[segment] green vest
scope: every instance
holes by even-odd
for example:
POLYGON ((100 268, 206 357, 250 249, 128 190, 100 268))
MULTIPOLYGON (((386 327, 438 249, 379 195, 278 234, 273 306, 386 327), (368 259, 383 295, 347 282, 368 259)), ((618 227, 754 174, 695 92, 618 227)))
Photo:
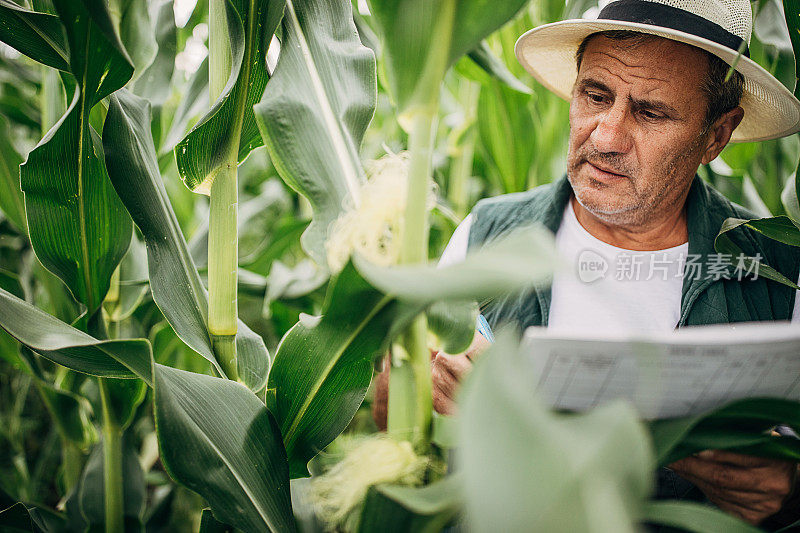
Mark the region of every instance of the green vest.
MULTIPOLYGON (((731 266, 732 279, 716 279, 703 273, 699 275, 686 269, 683 280, 680 317, 678 327, 707 324, 791 319, 796 291, 790 288, 762 277, 743 276, 738 280, 731 266)), ((480 201, 473 210, 469 238, 469 248, 478 247, 518 227, 539 223, 555 233, 559 226, 566 206, 572 194, 571 186, 564 176, 558 181, 521 193, 508 194, 480 201)), ((707 256, 716 254, 713 241, 726 218, 757 218, 752 212, 730 202, 696 175, 687 198, 688 256, 699 256, 701 265, 708 265, 707 256)), ((547 286, 493 300, 482 305, 482 312, 493 329, 503 324, 510 324, 522 329, 531 326, 547 326, 551 299, 551 288, 547 286)), ((733 241, 748 256, 760 256, 764 262, 795 282, 800 270, 800 249, 779 243, 745 227, 740 227, 728 233, 733 241)))

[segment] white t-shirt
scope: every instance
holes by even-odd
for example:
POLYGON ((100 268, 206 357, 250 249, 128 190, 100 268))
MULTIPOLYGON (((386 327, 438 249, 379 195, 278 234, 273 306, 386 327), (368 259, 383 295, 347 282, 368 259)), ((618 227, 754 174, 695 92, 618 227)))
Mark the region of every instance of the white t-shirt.
MULTIPOLYGON (((557 252, 566 265, 572 267, 558 272, 554 275, 548 328, 576 331, 601 330, 605 332, 668 331, 675 328, 680 318, 682 283, 688 252, 688 243, 662 250, 652 251, 632 251, 610 245, 591 235, 578 221, 569 201, 555 238, 557 252)), ((472 215, 468 215, 456 229, 439 262, 439 267, 461 262, 466 257, 472 215)), ((800 294, 795 299, 792 322, 800 324, 800 294)))

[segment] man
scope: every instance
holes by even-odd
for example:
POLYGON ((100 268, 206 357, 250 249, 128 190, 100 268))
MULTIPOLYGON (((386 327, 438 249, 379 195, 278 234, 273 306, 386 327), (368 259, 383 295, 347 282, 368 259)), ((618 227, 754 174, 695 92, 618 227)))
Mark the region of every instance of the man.
MULTIPOLYGON (((748 0, 619 0, 609 3, 596 21, 576 20, 545 25, 523 34, 516 46, 517 57, 526 69, 551 91, 570 100, 570 138, 566 179, 524 193, 483 200, 456 230, 441 262, 461 261, 467 252, 522 225, 539 222, 555 232, 557 248, 563 257, 579 266, 588 254, 599 261, 639 258, 639 266, 653 265, 658 258, 665 275, 661 277, 638 271, 620 280, 611 275, 589 283, 568 272, 557 273, 551 288, 510 296, 486 305, 482 311, 492 328, 508 323, 521 329, 533 325, 582 330, 590 329, 665 330, 691 325, 762 320, 800 319, 795 290, 757 276, 737 277, 704 276, 714 255, 714 239, 726 217, 755 218, 752 214, 726 200, 696 176, 697 168, 715 159, 730 140, 755 141, 788 135, 800 130, 800 103, 775 79, 745 55, 753 20, 748 0), (700 258, 701 269, 690 276, 685 258, 700 258), (736 64, 736 72, 726 81, 730 64, 736 64)), ((752 523, 765 525, 787 523, 796 505, 786 505, 794 489, 797 464, 718 451, 707 451, 671 464, 671 470, 659 472, 659 495, 680 498, 695 485, 715 505, 752 523)), ((441 413, 453 413, 457 386, 488 342, 479 334, 468 352, 457 357, 438 353, 433 360, 434 406, 441 413)), ((791 279, 799 278, 800 252, 750 231, 737 229, 731 237, 747 256, 758 256, 791 279)), ((376 419, 382 419, 387 383, 385 373, 378 380, 376 419)))

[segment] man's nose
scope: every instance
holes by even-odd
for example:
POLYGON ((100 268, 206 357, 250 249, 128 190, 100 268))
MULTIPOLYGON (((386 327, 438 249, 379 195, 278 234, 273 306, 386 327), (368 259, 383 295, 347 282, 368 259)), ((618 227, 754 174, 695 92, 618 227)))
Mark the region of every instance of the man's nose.
POLYGON ((632 147, 632 142, 629 122, 631 116, 626 105, 620 102, 618 102, 598 117, 597 125, 591 134, 591 140, 594 147, 601 152, 627 153, 632 147))

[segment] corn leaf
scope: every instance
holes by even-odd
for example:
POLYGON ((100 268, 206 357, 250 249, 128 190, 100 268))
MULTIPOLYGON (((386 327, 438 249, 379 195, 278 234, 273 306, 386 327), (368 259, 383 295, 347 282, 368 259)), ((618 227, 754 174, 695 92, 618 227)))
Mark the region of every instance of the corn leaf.
POLYGON ((510 88, 496 80, 492 80, 481 87, 477 110, 478 128, 481 140, 488 153, 490 162, 495 166, 502 181, 504 192, 520 192, 528 189, 528 175, 537 153, 531 146, 534 141, 531 134, 536 131, 528 106, 531 96, 510 88))
POLYGON ((57 318, 62 321, 70 324, 74 324, 76 319, 81 315, 81 311, 80 306, 72 296, 69 291, 60 279, 47 270, 37 261, 34 270, 37 279, 41 284, 47 295, 48 305, 44 309, 57 318))
POLYGON ((216 520, 210 508, 202 509, 200 524, 198 533, 232 533, 234 528, 216 520))
POLYGON ((292 268, 287 266, 279 260, 274 261, 271 266, 269 274, 265 281, 266 291, 262 293, 264 298, 262 306, 262 316, 269 318, 271 314, 270 306, 275 301, 283 299, 296 299, 309 294, 323 286, 330 279, 327 271, 321 268, 315 263, 308 259, 304 259, 292 268))
POLYGON ((273 162, 281 177, 288 185, 308 199, 314 209, 314 219, 302 238, 304 249, 321 265, 327 265, 324 245, 329 224, 337 218, 346 198, 357 203, 364 178, 358 152, 365 131, 374 112, 377 95, 374 57, 372 52, 361 44, 353 22, 350 2, 339 0, 335 1, 309 0, 301 2, 287 1, 283 25, 282 47, 278 62, 263 98, 254 108, 260 130, 273 162))
POLYGON ((800 225, 800 202, 796 190, 796 183, 795 176, 791 175, 787 180, 781 195, 781 199, 782 205, 788 216, 795 224, 800 225))
POLYGON ((680 501, 654 501, 645 505, 642 514, 642 521, 654 524, 668 526, 693 533, 717 533, 723 531, 727 533, 756 533, 764 530, 750 525, 735 517, 711 506, 692 502, 680 501))
POLYGON ((10 533, 36 531, 65 531, 67 526, 65 517, 61 514, 49 510, 41 506, 32 505, 28 506, 22 502, 18 502, 0 512, 0 528, 10 533))
POLYGON ((13 505, 1 511, 0 512, 0 526, 9 531, 14 532, 22 532, 33 531, 33 528, 30 516, 26 507, 22 502, 18 502, 13 505))
POLYGON ((128 247, 132 231, 132 222, 111 186, 103 161, 100 139, 89 125, 90 110, 97 102, 126 83, 131 77, 133 68, 116 35, 105 7, 89 0, 78 2, 60 0, 54 3, 65 28, 70 51, 69 67, 78 83, 70 105, 65 114, 30 153, 20 168, 21 186, 24 192, 30 239, 37 256, 44 266, 63 280, 78 301, 85 305, 89 317, 98 309, 108 289, 111 276, 128 247))
POLYGON ((209 104, 209 61, 207 56, 192 77, 184 91, 184 96, 172 117, 168 132, 164 135, 158 152, 160 157, 170 153, 185 135, 187 130, 192 123, 209 104))
POLYGON ((439 301, 430 306, 426 312, 429 330, 437 336, 441 343, 441 348, 445 353, 456 354, 463 352, 470 346, 475 334, 475 327, 478 315, 478 307, 474 301, 461 302, 457 301, 439 301))
POLYGON ((414 487, 383 484, 371 487, 366 497, 358 528, 359 533, 383 533, 412 531, 423 533, 432 533, 441 531, 459 513, 462 503, 461 485, 463 480, 456 476, 451 475, 424 487, 414 487))
POLYGON ((297 244, 300 240, 302 235, 310 223, 306 220, 292 220, 281 221, 270 236, 269 242, 250 256, 242 258, 240 263, 249 269, 256 272, 269 272, 273 263, 277 260, 288 250, 297 244))
POLYGON ((533 227, 517 231, 471 254, 461 263, 441 268, 423 265, 384 267, 376 266, 356 256, 353 260, 359 271, 373 286, 387 294, 392 294, 404 300, 430 303, 439 300, 486 300, 508 292, 542 283, 548 280, 557 264, 552 234, 545 229, 533 227))
POLYGON ((726 449, 754 455, 780 458, 795 461, 800 457, 800 442, 793 438, 772 436, 768 431, 780 423, 800 428, 800 403, 788 400, 755 398, 736 401, 699 416, 650 421, 649 426, 658 464, 663 466, 696 452, 707 449, 726 449))
POLYGON ((138 377, 151 384, 150 353, 150 343, 143 339, 109 340, 99 340, 51 316, 0 288, 0 326, 14 338, 21 343, 49 360, 76 371, 100 377, 133 378, 138 377))
MULTIPOLYGON (((0 94, 0 114, 12 125, 20 125, 32 131, 38 130, 43 120, 42 110, 36 105, 30 95, 19 90, 7 82, 2 84, 3 90, 0 94)), ((12 77, 19 85, 37 82, 29 79, 30 70, 8 61, 0 71, 0 77, 12 77)), ((52 73, 58 78, 57 71, 52 73)), ((63 111, 57 115, 60 117, 63 111)))
MULTIPOLYGON (((101 530, 106 521, 105 512, 105 487, 103 442, 97 444, 88 459, 84 468, 79 485, 76 489, 77 503, 81 513, 91 530, 101 530)), ((131 441, 130 435, 124 435, 122 441, 122 486, 124 498, 124 518, 126 525, 126 530, 139 530, 144 513, 147 487, 145 483, 145 476, 140 463, 137 451, 131 441)))
POLYGON ((69 60, 64 30, 61 22, 57 16, 28 10, 9 0, 0 0, 0 40, 32 59, 48 66, 65 71, 69 71, 69 60))
MULTIPOLYGON (((151 289, 154 300, 179 337, 190 347, 211 362, 220 375, 224 375, 213 350, 207 327, 208 296, 195 267, 167 195, 160 175, 151 133, 149 103, 123 89, 112 97, 103 133, 106 162, 114 187, 144 236, 147 250, 151 289)), ((269 355, 262 339, 240 321, 237 342, 239 376, 253 391, 263 388, 269 366, 269 355)))
MULTIPOLYGON (((796 81, 794 91, 795 96, 800 96, 800 84, 797 83, 797 79, 800 78, 800 4, 795 0, 783 0, 784 13, 792 47, 794 52, 796 81)), ((795 187, 795 203, 800 203, 800 165, 799 163, 794 175, 795 187)))
POLYGON ((105 381, 109 394, 109 409, 110 415, 116 424, 124 431, 134 420, 138 408, 144 400, 147 390, 146 384, 142 380, 120 379, 106 379, 105 381))
POLYGON ((491 49, 486 41, 481 41, 481 43, 467 54, 469 63, 473 64, 481 70, 481 74, 479 74, 472 68, 465 66, 458 72, 470 78, 483 84, 489 83, 493 78, 505 84, 509 88, 524 94, 532 94, 533 91, 527 85, 517 78, 509 71, 507 66, 503 62, 501 58, 497 57, 491 49))
POLYGON ((307 463, 345 429, 363 400, 372 377, 373 359, 388 347, 388 341, 424 308, 420 305, 408 306, 372 288, 349 263, 332 281, 321 318, 303 317, 282 339, 269 375, 267 405, 280 425, 287 453, 291 478, 308 476, 307 463))
POLYGON ((132 223, 110 184, 102 159, 102 149, 97 136, 80 117, 77 93, 76 99, 65 117, 29 155, 27 161, 20 167, 21 183, 24 192, 30 239, 37 256, 43 265, 65 283, 75 298, 85 306, 90 315, 97 310, 108 289, 111 276, 128 247, 132 231, 132 223))
MULTIPOLYGON (((800 76, 800 7, 796 0, 783 0, 784 12, 788 31, 794 52, 795 66, 795 70, 796 76, 800 76)), ((796 94, 799 88, 795 86, 795 95, 796 94)))
POLYGON ((625 403, 614 403, 581 415, 563 415, 551 413, 537 397, 531 384, 536 379, 514 339, 502 337, 477 361, 460 396, 459 467, 464 479, 466 522, 475 530, 563 532, 578 531, 634 531, 644 496, 650 491, 652 471, 652 454, 645 431, 633 409, 625 403))
POLYGON ((0 210, 20 232, 25 233, 27 226, 22 192, 20 187, 19 168, 22 158, 15 149, 9 134, 8 122, 0 116, 0 210))
POLYGON ((445 71, 463 55, 477 47, 483 39, 506 23, 526 4, 527 0, 511 0, 503 2, 493 2, 482 0, 369 0, 370 10, 380 28, 387 71, 392 94, 399 109, 406 110, 411 104, 428 99, 431 91, 437 91, 445 71))
POLYGON ((772 280, 797 290, 800 290, 800 286, 764 262, 759 258, 752 256, 744 256, 741 248, 731 240, 729 235, 721 234, 716 237, 715 244, 715 248, 718 253, 726 254, 735 259, 741 256, 745 271, 758 272, 758 276, 772 280))
MULTIPOLYGON (((541 230, 520 232, 493 246, 488 246, 458 265, 440 269, 425 266, 388 268, 378 267, 359 259, 349 263, 331 282, 321 316, 302 319, 282 338, 268 380, 268 406, 280 424, 293 478, 307 475, 307 462, 330 443, 349 423, 363 399, 372 377, 373 360, 387 349, 390 342, 419 314, 438 301, 461 302, 495 296, 502 292, 516 290, 542 280, 552 272, 552 236, 541 230)), ((456 339, 464 341, 463 328, 458 326, 456 339)), ((454 322, 463 325, 463 317, 454 322)), ((469 326, 474 329, 474 319, 469 326)))
POLYGON ((730 218, 726 219, 719 233, 725 233, 741 226, 745 226, 758 232, 769 238, 791 246, 800 247, 800 227, 796 224, 787 216, 772 217, 748 220, 744 219, 730 218))
POLYGON ((148 100, 155 106, 163 105, 171 93, 171 81, 174 69, 177 50, 177 30, 174 19, 173 4, 168 0, 161 0, 160 6, 156 9, 155 36, 157 51, 154 58, 147 68, 135 81, 132 91, 148 100))
POLYGON ((233 142, 238 143, 238 158, 240 162, 254 149, 263 144, 253 113, 252 106, 261 99, 269 76, 266 65, 266 52, 272 36, 279 24, 283 9, 283 0, 226 0, 227 24, 229 32, 232 59, 230 76, 224 90, 210 110, 175 148, 178 170, 186 186, 192 191, 209 194, 215 171, 227 162, 228 153, 233 142), (240 139, 232 139, 229 132, 239 116, 243 116, 240 139))
POLYGON ((65 390, 61 390, 46 382, 39 380, 37 388, 52 416, 53 421, 62 437, 83 451, 88 452, 91 446, 97 439, 97 431, 89 419, 89 413, 91 413, 91 406, 86 398, 65 390))
POLYGON ((118 0, 117 4, 120 10, 119 29, 120 39, 130 57, 135 68, 133 80, 138 79, 152 63, 156 57, 158 50, 158 46, 154 30, 154 24, 151 20, 148 5, 148 0, 118 0))
POLYGON ((747 219, 729 218, 725 220, 715 240, 714 245, 716 251, 721 254, 729 254, 731 262, 731 266, 744 268, 745 270, 795 289, 800 290, 799 286, 769 265, 763 262, 761 258, 745 256, 741 248, 733 241, 728 233, 741 226, 745 226, 770 238, 791 246, 800 247, 800 228, 787 216, 774 217, 758 219, 747 219))
POLYGON ((217 519, 244 531, 265 531, 286 532, 295 531, 289 489, 289 479, 285 452, 282 444, 280 431, 272 415, 254 394, 238 383, 155 364, 155 391, 154 410, 162 461, 171 477, 206 498, 217 519))
POLYGON ((119 322, 128 318, 134 313, 142 301, 148 289, 148 276, 147 255, 145 245, 134 234, 129 248, 119 266, 119 288, 117 299, 113 301, 105 300, 105 307, 110 321, 119 322))
POLYGON ((19 299, 25 299, 25 291, 19 276, 15 273, 1 269, 0 270, 0 287, 19 299))
POLYGON ((92 106, 128 82, 133 74, 133 66, 117 34, 105 4, 102 0, 52 0, 55 8, 64 27, 69 53, 69 71, 74 77, 88 107, 92 106))

